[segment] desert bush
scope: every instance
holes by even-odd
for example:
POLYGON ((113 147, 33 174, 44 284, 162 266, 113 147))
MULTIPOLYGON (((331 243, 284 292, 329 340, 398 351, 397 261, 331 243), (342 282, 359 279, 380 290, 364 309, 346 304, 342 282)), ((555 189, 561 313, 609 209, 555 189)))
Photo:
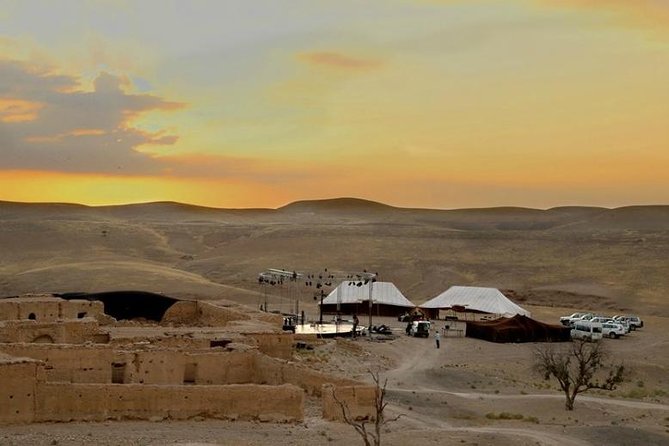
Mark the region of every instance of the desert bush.
POLYGON ((521 420, 534 423, 538 423, 539 421, 537 417, 531 416, 525 416, 521 414, 515 413, 504 412, 498 413, 491 412, 486 414, 485 417, 492 420, 521 420))

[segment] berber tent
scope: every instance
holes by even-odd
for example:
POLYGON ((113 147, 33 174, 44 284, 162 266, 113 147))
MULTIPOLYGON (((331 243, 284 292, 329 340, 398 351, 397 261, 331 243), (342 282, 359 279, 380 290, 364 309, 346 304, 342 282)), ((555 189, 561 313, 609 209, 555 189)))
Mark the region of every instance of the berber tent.
POLYGON ((358 281, 344 281, 323 300, 323 313, 335 314, 339 312, 343 314, 353 314, 364 315, 369 314, 369 306, 370 286, 372 294, 372 314, 376 316, 396 316, 416 307, 413 303, 406 298, 392 282, 371 282, 365 283, 358 281))
POLYGON ((421 305, 420 308, 429 310, 452 309, 458 311, 490 313, 506 317, 511 317, 517 314, 530 317, 530 312, 515 304, 496 288, 459 286, 452 286, 449 289, 421 305))
POLYGON ((491 321, 467 321, 466 336, 494 342, 504 343, 509 342, 567 342, 571 340, 570 332, 570 328, 560 325, 552 325, 543 323, 521 315, 516 315, 510 318, 502 318, 491 321))

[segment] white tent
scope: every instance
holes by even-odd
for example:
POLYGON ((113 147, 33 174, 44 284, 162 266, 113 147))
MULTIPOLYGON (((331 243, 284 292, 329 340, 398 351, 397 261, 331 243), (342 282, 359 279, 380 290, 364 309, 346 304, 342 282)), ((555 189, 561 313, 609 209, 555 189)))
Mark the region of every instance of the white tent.
POLYGON ((419 306, 422 308, 429 309, 451 309, 454 307, 461 307, 468 311, 476 311, 501 315, 507 317, 511 317, 517 314, 524 315, 529 317, 530 313, 510 300, 496 288, 453 286, 447 290, 434 298, 419 306))
POLYGON ((393 283, 389 282, 369 282, 357 287, 358 281, 344 281, 337 286, 323 301, 323 305, 350 304, 358 304, 369 301, 370 285, 372 288, 372 304, 376 304, 396 306, 410 308, 415 308, 415 305, 405 297, 393 283))

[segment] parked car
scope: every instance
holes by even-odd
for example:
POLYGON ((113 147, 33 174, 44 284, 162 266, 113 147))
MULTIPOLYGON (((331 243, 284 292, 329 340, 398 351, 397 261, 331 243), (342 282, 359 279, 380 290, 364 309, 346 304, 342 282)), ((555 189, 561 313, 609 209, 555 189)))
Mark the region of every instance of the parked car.
POLYGON ((630 333, 631 329, 631 327, 628 321, 624 319, 619 319, 617 320, 612 318, 613 322, 617 323, 623 326, 625 330, 625 334, 630 333))
POLYGON ((567 316, 560 317, 560 321, 562 325, 569 326, 572 320, 574 320, 579 319, 587 313, 577 312, 571 315, 567 316))
POLYGON ((619 316, 614 316, 614 320, 619 321, 626 321, 629 325, 631 330, 635 330, 638 328, 642 328, 644 325, 643 321, 637 316, 635 315, 617 315, 619 316))
POLYGON ((571 331, 571 339, 582 339, 590 341, 597 341, 602 339, 602 324, 595 322, 591 322, 587 320, 579 320, 575 322, 571 331))
POLYGON ((415 321, 411 322, 409 329, 407 334, 414 337, 428 337, 430 330, 430 322, 425 320, 415 321))
MULTIPOLYGON (((584 320, 588 320, 595 316, 591 313, 575 313, 571 316, 567 317, 566 323, 563 322, 563 325, 569 326, 573 326, 576 321, 584 320)), ((561 317, 561 321, 562 323, 562 319, 561 317)))
POLYGON ((606 323, 613 323, 622 325, 625 331, 625 333, 629 333, 630 331, 630 326, 628 322, 626 320, 620 319, 617 320, 612 317, 600 316, 596 316, 589 320, 592 322, 598 322, 603 324, 606 323))
POLYGON ((613 339, 617 339, 621 336, 625 335, 625 328, 620 324, 612 322, 606 322, 602 324, 602 337, 608 337, 613 339))

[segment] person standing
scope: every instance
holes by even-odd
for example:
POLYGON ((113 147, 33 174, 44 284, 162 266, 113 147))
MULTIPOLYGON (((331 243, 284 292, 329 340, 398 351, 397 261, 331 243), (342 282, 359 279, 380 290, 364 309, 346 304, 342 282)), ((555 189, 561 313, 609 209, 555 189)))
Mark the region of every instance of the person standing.
POLYGON ((353 317, 353 325, 352 336, 355 338, 357 335, 357 327, 359 323, 358 316, 357 318, 357 314, 354 314, 353 317))
POLYGON ((436 329, 435 331, 435 335, 434 335, 436 343, 436 348, 439 349, 440 347, 440 333, 439 329, 436 329))

